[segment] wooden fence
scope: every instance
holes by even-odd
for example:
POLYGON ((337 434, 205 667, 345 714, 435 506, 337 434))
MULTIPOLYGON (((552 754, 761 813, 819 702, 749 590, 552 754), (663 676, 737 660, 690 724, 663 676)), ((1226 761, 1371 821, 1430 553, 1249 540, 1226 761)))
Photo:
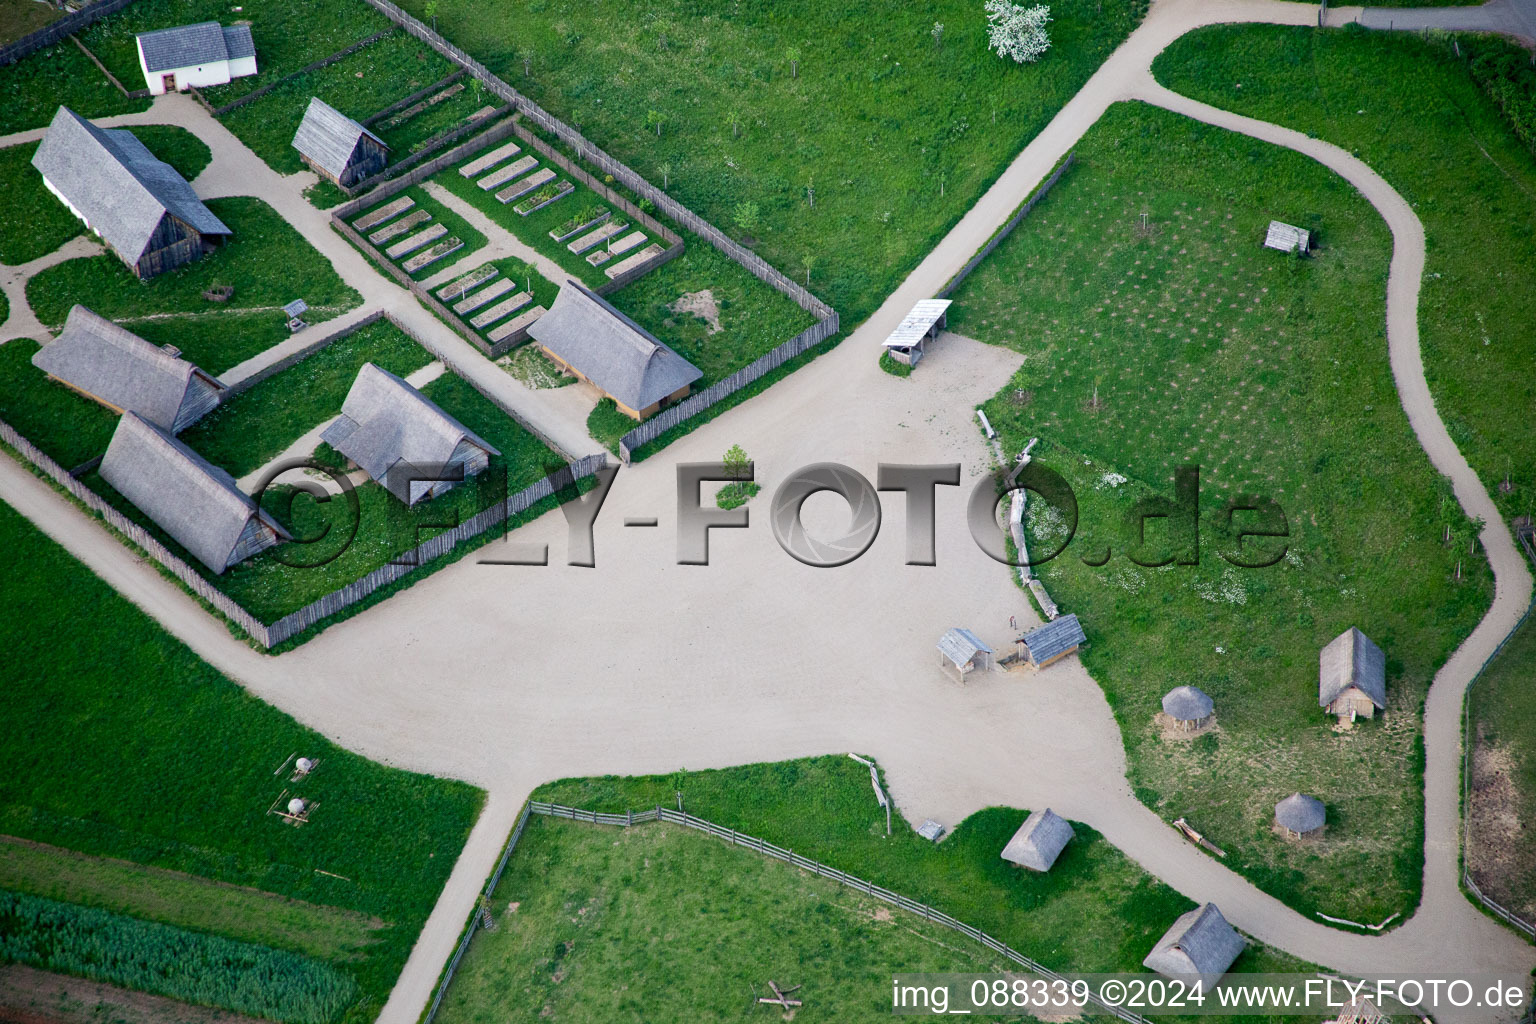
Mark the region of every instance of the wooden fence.
POLYGON ((215 117, 219 117, 260 98, 275 89, 303 75, 335 63, 392 34, 394 29, 385 29, 350 45, 325 57, 253 90, 245 95, 226 104, 216 107, 195 87, 190 90, 195 99, 215 117))
POLYGON ((232 383, 221 381, 226 384, 227 391, 222 401, 226 401, 261 382, 293 366, 329 346, 387 317, 383 310, 378 310, 357 321, 327 334, 323 332, 324 324, 316 325, 319 335, 288 355, 232 383))
MULTIPOLYGON (((753 836, 730 829, 686 813, 659 806, 639 812, 612 814, 529 800, 483 895, 489 900, 509 858, 525 828, 529 813, 603 825, 628 827, 658 820, 700 831, 737 846, 741 846, 834 881, 960 933, 1032 973, 1053 981, 1063 976, 986 933, 932 907, 753 836)), ((479 907, 435 994, 422 1024, 432 1024, 436 1011, 479 922, 479 907)), ((1089 999, 1102 1010, 1130 1024, 1149 1024, 1146 1018, 1090 994, 1089 999)))
POLYGON ((11 64, 35 51, 55 44, 92 24, 102 18, 130 6, 136 0, 100 0, 73 13, 68 14, 9 44, 0 48, 0 66, 11 64))
POLYGON ((138 99, 149 98, 152 94, 148 88, 129 90, 81 40, 75 34, 69 37, 76 46, 96 67, 108 81, 112 85, 127 99, 138 99))
POLYGON ((359 121, 365 127, 369 127, 381 120, 391 116, 451 85, 466 75, 464 70, 460 69, 451 73, 446 77, 395 102, 359 121))
POLYGON ((1055 186, 1066 171, 1075 161, 1075 152, 1069 152, 1053 172, 993 235, 985 245, 955 274, 938 294, 937 298, 947 298, 1022 221, 1042 198, 1055 186))

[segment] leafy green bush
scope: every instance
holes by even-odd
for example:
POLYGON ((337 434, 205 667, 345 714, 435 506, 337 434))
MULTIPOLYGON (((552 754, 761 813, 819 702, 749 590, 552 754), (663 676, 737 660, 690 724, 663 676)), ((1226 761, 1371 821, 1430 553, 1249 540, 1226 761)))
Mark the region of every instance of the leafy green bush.
POLYGON ((1473 78, 1502 111, 1517 136, 1529 147, 1536 151, 1536 68, 1532 67, 1529 53, 1521 47, 1496 37, 1473 37, 1465 43, 1470 59, 1468 65, 1473 78))
POLYGON ((325 964, 302 955, 138 919, 99 909, 0 890, 0 960, 22 963, 199 1004, 211 1005, 295 1024, 323 1024, 337 1017, 358 995, 354 979, 325 964))

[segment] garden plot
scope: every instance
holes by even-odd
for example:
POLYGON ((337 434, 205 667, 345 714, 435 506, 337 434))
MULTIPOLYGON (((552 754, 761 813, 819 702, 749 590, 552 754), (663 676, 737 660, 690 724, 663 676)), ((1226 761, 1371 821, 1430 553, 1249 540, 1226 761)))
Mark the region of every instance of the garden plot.
MULTIPOLYGON (((1419 705, 1436 668, 1480 619, 1492 592, 1485 564, 1454 580, 1456 552, 1440 545, 1440 532, 1461 519, 1406 424, 1388 366, 1381 308, 1391 238, 1373 210, 1348 184, 1302 156, 1150 108, 1123 104, 1111 109, 1077 148, 1078 164, 956 292, 950 329, 1025 353, 1023 368, 984 408, 1008 452, 1039 436, 1035 457, 1068 478, 1079 500, 1078 528, 1068 552, 1038 569, 1055 600, 1082 617, 1093 641, 1082 658, 1106 692, 1122 727, 1137 795, 1168 821, 1182 816, 1230 854, 1225 863, 1302 911, 1374 923, 1415 906, 1420 886, 1422 810, 1419 705), (1387 652, 1389 706, 1383 719, 1337 734, 1317 706, 1317 651, 1351 625, 1377 640, 1387 652), (1200 562, 1151 568, 1130 561, 1122 523, 1139 499, 1172 493, 1176 466, 1200 466, 1200 562), (1284 509, 1289 531, 1284 559, 1264 569, 1238 569, 1219 555, 1234 546, 1225 502, 1264 494, 1284 509), (1163 694, 1181 684, 1195 684, 1214 697, 1220 729, 1188 743, 1164 743, 1153 721, 1163 694), (1330 821, 1321 840, 1297 847, 1271 831, 1273 804, 1296 790, 1324 800, 1330 821), (1321 248, 1309 260, 1261 248, 1271 218, 1316 230, 1321 248)), ((1034 550, 1048 550, 1066 537, 1066 523, 1034 501, 1027 524, 1034 550)), ((1163 532, 1153 525, 1143 562, 1171 558, 1163 532)))
MULTIPOLYGON (((583 254, 627 229, 629 225, 627 221, 613 219, 571 241, 567 247, 572 253, 583 254)), ((588 263, 593 262, 589 256, 588 263)))
POLYGON ((555 172, 549 168, 541 168, 533 173, 496 192, 495 199, 504 205, 512 202, 543 186, 555 178, 555 172))
POLYGON ((534 306, 510 320, 494 327, 487 332, 487 338, 493 344, 499 343, 527 329, 548 310, 542 306, 534 306))
POLYGON ((485 238, 462 219, 433 200, 418 186, 414 186, 404 194, 355 218, 352 223, 355 228, 372 227, 367 240, 376 247, 382 247, 384 257, 398 264, 406 274, 419 277, 440 266, 445 258, 466 249, 472 252, 485 244, 485 238))
POLYGON ((538 159, 532 156, 524 156, 514 160, 502 167, 495 168, 475 182, 481 189, 489 191, 497 189, 509 182, 525 174, 538 165, 538 159))
POLYGON ((441 135, 484 120, 497 108, 485 105, 483 88, 473 79, 461 80, 403 110, 368 126, 388 144, 395 160, 421 150, 441 135))
POLYGON ((547 183, 525 198, 514 207, 514 211, 520 216, 525 217, 534 212, 549 206, 573 192, 575 187, 570 180, 547 183))
POLYGON ((608 222, 612 215, 611 211, 601 206, 589 206, 574 214, 566 221, 549 232, 549 236, 553 241, 563 243, 575 236, 582 234, 602 223, 608 222))
POLYGON ((416 209, 406 215, 386 224, 368 236, 369 242, 375 245, 381 245, 431 221, 432 217, 431 213, 425 210, 416 209))
POLYGON ((466 177, 473 177, 511 158, 521 151, 521 146, 516 142, 506 142, 492 149, 488 152, 470 161, 459 168, 460 175, 466 177))
POLYGON ((616 278, 637 268, 663 252, 663 247, 658 243, 653 243, 644 249, 621 261, 606 267, 605 272, 610 279, 616 278))
POLYGON ((415 205, 415 200, 409 196, 402 196, 354 220, 353 226, 360 231, 365 231, 401 214, 415 205))

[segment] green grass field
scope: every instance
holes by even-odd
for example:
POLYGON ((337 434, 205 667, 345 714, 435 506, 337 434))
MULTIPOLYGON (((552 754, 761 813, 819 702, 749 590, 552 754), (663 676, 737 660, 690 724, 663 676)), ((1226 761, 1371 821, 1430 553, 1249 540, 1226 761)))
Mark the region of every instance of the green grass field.
MULTIPOLYGON (((1137 794, 1167 821, 1182 815, 1231 855, 1225 863, 1300 910, 1373 923, 1417 905, 1422 861, 1420 706, 1434 671, 1477 622, 1491 599, 1490 575, 1480 555, 1463 559, 1466 580, 1452 579, 1459 553, 1440 544, 1441 529, 1467 527, 1411 433, 1393 387, 1382 323, 1389 235, 1374 211, 1346 182, 1299 155, 1142 105, 1113 107, 1077 147, 1078 164, 955 295, 950 329, 1025 353, 1022 370, 983 408, 1011 453, 1038 436, 1034 457, 1063 474, 1076 491, 1079 517, 1071 548, 1040 569, 1054 600, 1083 618, 1091 643, 1082 657, 1112 702, 1123 732, 1137 794), (1384 718, 1338 735, 1317 706, 1317 651, 1350 625, 1358 626, 1387 652, 1390 706, 1384 718), (1174 470, 1187 462, 1200 465, 1200 564, 1147 568, 1178 553, 1166 527, 1153 522, 1140 552, 1122 523, 1141 498, 1172 495, 1174 470), (1251 494, 1273 498, 1288 519, 1288 552, 1270 568, 1239 569, 1221 558, 1237 546, 1224 507, 1251 494), (1192 742, 1165 741, 1152 720, 1163 694, 1179 684, 1196 684, 1214 697, 1219 729, 1192 742), (1271 833, 1272 805, 1297 789, 1321 798, 1328 807, 1329 829, 1321 843, 1293 845, 1271 833), (1315 229, 1321 249, 1303 261, 1260 246, 1272 216, 1315 229)), ((1035 558, 1062 542, 1068 525, 1056 510, 1036 499, 1028 523, 1035 558)), ((1260 538, 1244 548, 1277 557, 1277 546, 1260 538)), ((1237 526, 1259 525, 1256 515, 1237 513, 1237 526)))
POLYGON ((1466 859, 1477 885, 1490 897, 1526 920, 1536 920, 1536 848, 1528 841, 1529 823, 1536 821, 1536 732, 1530 723, 1536 722, 1536 623, 1528 619, 1469 691, 1468 705, 1475 736, 1473 794, 1467 813, 1466 859))
POLYGON ((388 922, 361 960, 349 953, 333 963, 356 980, 364 998, 344 1018, 350 1022, 370 1021, 380 1008, 476 817, 483 796, 470 786, 380 766, 348 752, 252 697, 204 663, 8 507, 0 507, 0 539, 29 570, 0 590, 0 631, 13 677, 29 681, 7 696, 8 727, 27 741, 0 745, 0 834, 230 883, 388 922), (285 786, 318 803, 308 824, 293 829, 265 812, 285 786), (319 768, 298 786, 273 773, 295 751, 320 760, 319 768), (68 609, 57 599, 69 593, 68 609))
POLYGON ((1452 437, 1506 515, 1529 514, 1536 506, 1536 437, 1519 411, 1536 406, 1536 380, 1530 372, 1536 304, 1536 162, 1445 40, 1428 42, 1412 35, 1254 26, 1205 29, 1181 38, 1159 57, 1153 69, 1163 84, 1208 103, 1305 131, 1356 153, 1406 198, 1423 223, 1429 247, 1419 309, 1423 361, 1437 408, 1452 437), (1508 473, 1513 490, 1499 489, 1508 473))
POLYGON ((186 358, 210 373, 219 373, 289 337, 280 306, 302 296, 312 309, 306 320, 315 326, 358 305, 362 298, 341 280, 329 263, 269 206, 254 197, 233 197, 209 201, 208 207, 234 231, 229 243, 193 263, 142 282, 112 253, 61 263, 36 275, 27 284, 27 297, 39 319, 55 328, 62 325, 72 304, 81 303, 157 344, 173 343, 186 358), (227 303, 204 300, 201 292, 217 284, 232 284, 236 291, 227 303))
POLYGON ((0 417, 65 469, 72 469, 103 453, 117 425, 118 414, 51 380, 30 361, 40 346, 32 339, 18 338, 0 346, 0 417))
MULTIPOLYGON (((0 210, 0 264, 19 265, 48 254, 75 236, 85 233, 85 226, 44 186, 41 175, 30 165, 38 144, 30 143, 0 149, 0 178, 8 182, 13 190, 8 201, 0 210)), ((133 132, 156 156, 170 164, 189 181, 197 176, 212 158, 209 150, 196 136, 177 126, 153 125, 134 127, 133 132)))
POLYGON ((84 116, 94 118, 146 110, 150 106, 147 99, 130 100, 117 90, 73 43, 67 41, 30 54, 16 63, 0 68, 0 135, 47 126, 61 104, 68 106, 84 116))
MULTIPOLYGON (((1041 63, 1027 67, 1005 62, 986 48, 982 5, 958 0, 918 7, 890 2, 846 8, 808 2, 714 7, 667 0, 644 11, 561 0, 522 0, 494 5, 442 0, 435 5, 439 29, 511 83, 658 185, 669 177, 671 195, 734 234, 733 210, 745 200, 758 204, 761 218, 751 231, 757 251, 791 277, 804 279, 804 257, 813 257, 812 289, 839 310, 851 327, 868 315, 1135 26, 1146 6, 1138 0, 1074 0, 1051 4, 1053 49, 1041 63), (942 47, 930 35, 935 20, 945 24, 942 47), (646 118, 649 110, 662 116, 660 136, 646 118), (788 60, 791 47, 801 51, 797 73, 788 60)), ((409 0, 407 8, 420 17, 426 0, 409 0)))

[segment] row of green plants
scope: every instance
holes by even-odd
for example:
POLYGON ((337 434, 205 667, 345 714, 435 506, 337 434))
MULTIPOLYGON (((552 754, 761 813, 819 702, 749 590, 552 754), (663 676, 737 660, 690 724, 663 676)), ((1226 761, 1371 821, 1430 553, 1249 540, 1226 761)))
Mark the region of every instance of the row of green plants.
POLYGON ((138 919, 95 908, 0 890, 0 962, 16 962, 193 1003, 214 1006, 290 1024, 323 1024, 336 1018, 359 994, 352 978, 331 966, 302 955, 138 919))
MULTIPOLYGON (((1473 78, 1502 111, 1516 135, 1532 150, 1536 152, 1536 67, 1529 52, 1522 47, 1496 36, 1474 36, 1465 40, 1469 69, 1473 78)), ((1459 53, 1462 44, 1459 39, 1455 45, 1459 53)))

